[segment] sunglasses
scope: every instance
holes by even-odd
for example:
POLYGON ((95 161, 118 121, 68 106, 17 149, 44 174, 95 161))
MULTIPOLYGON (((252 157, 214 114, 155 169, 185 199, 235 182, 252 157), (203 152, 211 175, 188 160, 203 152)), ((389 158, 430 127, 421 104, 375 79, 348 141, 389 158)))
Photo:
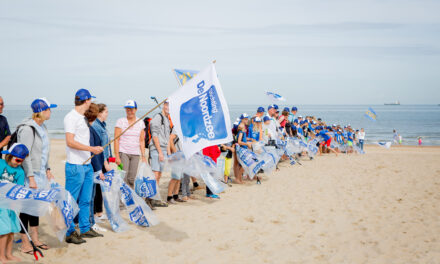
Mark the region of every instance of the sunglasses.
POLYGON ((21 163, 25 160, 18 158, 14 158, 15 162, 20 163, 21 163))

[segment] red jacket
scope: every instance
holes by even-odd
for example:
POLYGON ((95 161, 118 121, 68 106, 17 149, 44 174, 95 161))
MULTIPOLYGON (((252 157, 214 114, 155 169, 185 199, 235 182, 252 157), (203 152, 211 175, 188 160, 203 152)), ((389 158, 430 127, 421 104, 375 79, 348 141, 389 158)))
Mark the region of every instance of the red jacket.
POLYGON ((218 158, 221 154, 220 148, 216 145, 212 145, 214 146, 207 147, 202 150, 203 155, 208 156, 216 163, 218 158))

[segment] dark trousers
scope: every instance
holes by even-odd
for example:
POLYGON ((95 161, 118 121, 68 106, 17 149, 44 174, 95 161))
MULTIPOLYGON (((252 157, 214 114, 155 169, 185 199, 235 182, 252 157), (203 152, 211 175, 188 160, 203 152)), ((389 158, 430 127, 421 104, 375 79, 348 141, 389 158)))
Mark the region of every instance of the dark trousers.
POLYGON ((206 187, 206 194, 208 195, 212 195, 213 193, 212 192, 208 187, 207 185, 206 187))
POLYGON ((102 196, 101 187, 99 184, 95 184, 95 189, 94 206, 94 213, 102 213, 103 211, 103 200, 102 196))
MULTIPOLYGON (((22 213, 20 213, 19 217, 23 224, 23 225, 26 229, 27 232, 28 230, 28 224, 30 227, 34 227, 39 226, 39 217, 34 216, 22 213)), ((22 226, 20 233, 24 234, 25 232, 25 231, 22 226)))

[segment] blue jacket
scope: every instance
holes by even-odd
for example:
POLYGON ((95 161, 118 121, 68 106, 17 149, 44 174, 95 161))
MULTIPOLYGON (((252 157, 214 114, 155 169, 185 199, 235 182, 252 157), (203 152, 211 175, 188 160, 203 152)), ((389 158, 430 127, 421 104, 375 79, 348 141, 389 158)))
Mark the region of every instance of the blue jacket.
MULTIPOLYGON (((96 172, 102 170, 104 165, 104 157, 103 152, 99 154, 94 156, 91 161, 92 166, 95 173, 96 172)), ((102 146, 100 137, 98 134, 92 126, 89 126, 90 132, 90 146, 102 146)))
MULTIPOLYGON (((106 129, 106 123, 104 122, 102 122, 98 119, 97 119, 93 122, 92 126, 97 133, 99 135, 102 146, 103 146, 109 143, 109 136, 106 129)), ((111 145, 108 145, 104 150, 103 154, 105 160, 112 156, 111 145)))

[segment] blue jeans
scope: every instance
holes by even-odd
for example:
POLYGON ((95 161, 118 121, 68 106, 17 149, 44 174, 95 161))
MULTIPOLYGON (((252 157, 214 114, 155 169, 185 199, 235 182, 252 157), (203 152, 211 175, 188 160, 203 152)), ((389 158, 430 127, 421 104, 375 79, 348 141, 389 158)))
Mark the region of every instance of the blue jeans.
POLYGON ((363 139, 359 139, 359 143, 361 150, 363 150, 364 142, 364 140, 363 139))
POLYGON ((94 213, 94 202, 96 194, 96 183, 93 183, 92 192, 90 203, 90 212, 89 221, 91 226, 93 226, 95 224, 94 213))
MULTIPOLYGON (((66 180, 65 188, 70 192, 73 197, 77 202, 80 210, 78 216, 80 232, 84 233, 90 230, 90 207, 93 185, 93 169, 91 164, 84 165, 80 165, 72 164, 66 162, 65 168, 66 180)), ((75 231, 75 224, 72 222, 70 227, 66 234, 68 236, 75 231)))

